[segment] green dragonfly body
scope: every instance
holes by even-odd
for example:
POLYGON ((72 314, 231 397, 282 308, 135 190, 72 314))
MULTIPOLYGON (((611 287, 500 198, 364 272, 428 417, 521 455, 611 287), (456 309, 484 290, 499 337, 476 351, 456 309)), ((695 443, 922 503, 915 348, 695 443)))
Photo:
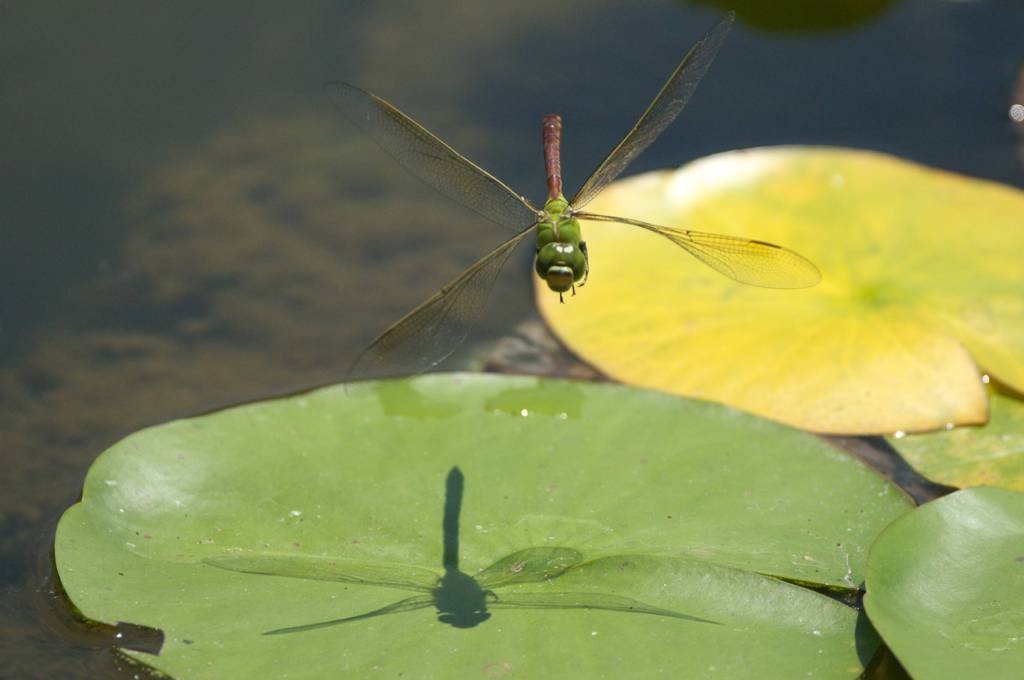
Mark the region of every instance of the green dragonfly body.
POLYGON ((589 269, 589 264, 585 244, 581 239, 581 228, 579 222, 568 209, 569 205, 562 195, 548 200, 544 207, 545 219, 538 222, 535 267, 538 276, 545 280, 552 290, 561 293, 568 291, 578 282, 584 281, 589 269))
POLYGON ((640 228, 664 238, 722 274, 744 284, 773 288, 801 288, 817 284, 821 274, 813 264, 792 250, 758 240, 656 225, 630 218, 589 213, 582 210, 673 122, 686 104, 717 54, 734 19, 731 12, 692 47, 633 127, 611 151, 570 199, 563 196, 559 152, 562 120, 556 115, 544 116, 542 131, 548 194, 543 210, 459 153, 385 100, 346 82, 327 84, 339 109, 396 160, 424 182, 512 233, 506 240, 377 337, 355 360, 348 375, 375 375, 385 372, 418 373, 441 362, 463 341, 485 305, 495 279, 517 245, 535 233, 535 271, 560 296, 585 283, 590 271, 590 258, 581 233, 581 222, 599 221, 640 228))

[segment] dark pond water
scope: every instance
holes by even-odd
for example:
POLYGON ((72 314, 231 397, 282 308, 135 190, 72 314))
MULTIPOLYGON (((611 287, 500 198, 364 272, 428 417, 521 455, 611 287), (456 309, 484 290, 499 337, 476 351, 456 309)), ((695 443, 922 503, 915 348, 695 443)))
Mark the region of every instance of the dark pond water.
MULTIPOLYGON (((320 85, 334 78, 348 79, 386 97, 520 191, 539 200, 545 191, 538 130, 542 114, 559 112, 564 119, 563 170, 572 189, 622 135, 687 48, 724 11, 713 3, 568 1, 387 3, 346 2, 105 3, 6 2, 0 8, 0 411, 0 660, 0 677, 122 677, 109 651, 112 633, 76 625, 53 588, 49 548, 54 521, 78 495, 84 473, 99 452, 134 429, 216 407, 340 379, 354 355, 379 331, 501 239, 502 233, 426 189, 366 141, 333 110, 320 85)), ((838 3, 866 9, 855 21, 837 27, 816 2, 750 5, 683 117, 629 172, 668 167, 730 148, 789 143, 847 145, 881 150, 947 169, 1019 185, 1024 181, 1022 135, 1007 115, 1024 52, 1024 4, 1013 2, 945 2, 919 0, 838 3)), ((518 320, 533 319, 525 256, 508 267, 479 331, 482 340, 509 332, 518 320)))

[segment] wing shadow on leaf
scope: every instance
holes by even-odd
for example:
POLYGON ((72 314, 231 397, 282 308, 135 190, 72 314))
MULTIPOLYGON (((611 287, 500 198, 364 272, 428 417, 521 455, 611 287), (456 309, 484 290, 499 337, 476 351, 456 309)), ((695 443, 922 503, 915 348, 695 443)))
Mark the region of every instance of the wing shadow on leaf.
POLYGON ((438 621, 458 628, 473 628, 492 617, 488 609, 588 609, 653 615, 719 625, 713 621, 650 605, 622 595, 592 592, 514 592, 499 594, 493 592, 509 586, 548 582, 586 564, 580 551, 565 547, 536 547, 519 550, 504 557, 472 576, 459 570, 459 523, 465 476, 454 466, 447 476, 443 524, 443 573, 410 565, 393 565, 349 559, 267 553, 252 555, 237 554, 204 559, 203 563, 222 569, 245 573, 393 588, 419 593, 367 612, 326 621, 269 630, 263 635, 277 635, 310 631, 376 617, 435 607, 438 621))

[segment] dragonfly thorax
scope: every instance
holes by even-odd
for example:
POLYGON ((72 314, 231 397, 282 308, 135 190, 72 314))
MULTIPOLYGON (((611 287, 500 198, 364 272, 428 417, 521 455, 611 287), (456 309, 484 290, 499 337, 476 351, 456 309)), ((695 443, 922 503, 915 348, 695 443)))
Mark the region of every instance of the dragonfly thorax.
POLYGON ((538 224, 535 265, 538 275, 547 282, 550 289, 560 293, 568 292, 575 282, 580 280, 586 272, 586 257, 580 246, 581 235, 579 222, 570 214, 568 202, 563 198, 548 200, 544 207, 546 218, 538 224))

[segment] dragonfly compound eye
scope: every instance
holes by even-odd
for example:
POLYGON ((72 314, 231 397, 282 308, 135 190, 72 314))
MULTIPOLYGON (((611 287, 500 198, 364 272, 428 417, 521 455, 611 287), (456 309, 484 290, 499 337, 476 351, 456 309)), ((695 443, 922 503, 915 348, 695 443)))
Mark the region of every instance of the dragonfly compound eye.
POLYGON ((557 292, 565 292, 571 289, 572 285, 584 275, 586 264, 585 257, 580 249, 569 243, 549 243, 538 251, 536 261, 536 269, 539 276, 545 280, 550 288, 557 292))

